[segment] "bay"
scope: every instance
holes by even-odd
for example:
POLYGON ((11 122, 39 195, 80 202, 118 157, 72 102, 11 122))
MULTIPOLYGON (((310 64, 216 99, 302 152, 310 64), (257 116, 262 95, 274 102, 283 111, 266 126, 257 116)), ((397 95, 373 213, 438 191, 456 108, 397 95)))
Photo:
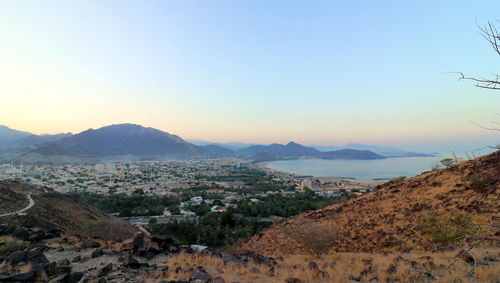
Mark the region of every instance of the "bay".
POLYGON ((444 157, 402 157, 400 158, 392 158, 372 160, 335 160, 313 159, 287 160, 273 161, 266 164, 266 167, 274 170, 301 175, 311 175, 315 177, 346 177, 367 180, 381 178, 394 178, 402 176, 409 177, 415 176, 426 171, 430 171, 434 164, 438 163, 444 157))

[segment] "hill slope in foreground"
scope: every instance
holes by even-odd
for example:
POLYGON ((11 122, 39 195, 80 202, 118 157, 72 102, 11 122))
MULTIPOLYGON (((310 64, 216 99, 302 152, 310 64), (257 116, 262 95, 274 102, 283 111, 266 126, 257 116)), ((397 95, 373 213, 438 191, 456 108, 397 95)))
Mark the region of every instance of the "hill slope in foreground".
POLYGON ((419 223, 433 215, 441 216, 446 215, 454 216, 462 214, 470 218, 473 223, 488 223, 500 217, 500 151, 449 168, 427 172, 407 180, 394 180, 378 187, 375 191, 346 202, 296 216, 274 226, 255 236, 239 247, 244 250, 251 250, 266 255, 278 255, 303 254, 306 250, 292 233, 300 233, 309 229, 314 229, 315 224, 325 225, 333 236, 327 254, 338 252, 403 251, 418 250, 429 250, 444 245, 419 232, 419 223))
POLYGON ((34 202, 33 206, 21 213, 13 215, 0 217, 0 223, 13 224, 28 227, 35 227, 47 229, 58 229, 69 235, 94 236, 98 236, 117 240, 130 237, 136 230, 129 224, 109 215, 98 209, 80 202, 67 195, 56 192, 49 188, 41 188, 30 185, 14 182, 0 182, 0 215, 21 210, 29 205, 29 201, 26 196, 29 194, 34 202))

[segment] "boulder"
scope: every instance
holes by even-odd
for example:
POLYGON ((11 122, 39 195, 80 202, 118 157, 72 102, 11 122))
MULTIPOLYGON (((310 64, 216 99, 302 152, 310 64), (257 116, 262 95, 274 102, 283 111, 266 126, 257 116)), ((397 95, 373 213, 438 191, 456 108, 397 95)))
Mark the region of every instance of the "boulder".
POLYGON ((141 266, 140 262, 131 256, 130 256, 126 258, 123 264, 123 266, 128 268, 137 269, 141 267, 141 266))
POLYGON ((13 231, 11 235, 16 238, 25 241, 29 239, 30 233, 28 229, 24 227, 19 227, 13 231))
POLYGON ((32 272, 25 272, 27 273, 23 273, 15 275, 10 277, 10 281, 19 282, 33 282, 35 278, 35 274, 32 272))
POLYGON ((120 248, 124 251, 131 251, 135 252, 141 249, 144 249, 144 235, 142 232, 138 232, 131 238, 127 239, 122 242, 122 247, 120 248))
POLYGON ((49 262, 43 253, 43 248, 41 247, 36 247, 34 248, 29 250, 26 254, 26 261, 33 264, 45 264, 49 263, 49 262))
POLYGON ((84 275, 84 273, 82 272, 74 272, 70 273, 56 277, 57 278, 52 281, 55 283, 76 283, 80 282, 80 281, 84 275))
POLYGON ((212 276, 201 267, 197 267, 199 268, 196 270, 192 270, 190 273, 190 281, 193 281, 199 283, 207 283, 212 282, 212 276))
POLYGON ((101 269, 99 272, 99 276, 102 276, 107 274, 113 270, 113 265, 112 263, 108 263, 107 265, 102 268, 101 269))
POLYGON ((16 251, 9 254, 9 255, 6 260, 9 264, 13 266, 25 261, 26 256, 26 252, 24 251, 16 251))

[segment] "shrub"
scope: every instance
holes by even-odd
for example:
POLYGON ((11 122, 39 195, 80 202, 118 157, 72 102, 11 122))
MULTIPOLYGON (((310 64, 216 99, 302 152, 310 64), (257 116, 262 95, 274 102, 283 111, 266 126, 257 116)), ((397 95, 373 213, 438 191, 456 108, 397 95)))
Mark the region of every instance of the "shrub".
POLYGON ((447 168, 451 167, 455 165, 456 165, 455 159, 454 161, 452 158, 445 158, 440 161, 443 166, 447 168))
POLYGON ((22 241, 11 238, 7 239, 5 239, 1 241, 0 242, 0 255, 4 256, 9 254, 13 252, 23 250, 27 245, 22 241))
POLYGON ((452 243, 458 239, 467 235, 471 236, 475 234, 476 232, 471 222, 471 218, 464 214, 460 213, 455 215, 443 215, 431 214, 423 217, 419 222, 419 230, 425 235, 426 235, 436 242, 447 243, 452 243))
POLYGON ((303 219, 300 223, 296 224, 292 227, 286 227, 282 228, 283 233, 284 233, 289 237, 293 239, 304 247, 310 254, 319 258, 325 253, 326 253, 337 237, 337 234, 332 230, 331 225, 324 223, 313 222, 309 222, 303 219))
POLYGON ((477 191, 484 191, 487 187, 487 183, 479 177, 474 175, 467 177, 467 181, 470 183, 470 188, 477 191))

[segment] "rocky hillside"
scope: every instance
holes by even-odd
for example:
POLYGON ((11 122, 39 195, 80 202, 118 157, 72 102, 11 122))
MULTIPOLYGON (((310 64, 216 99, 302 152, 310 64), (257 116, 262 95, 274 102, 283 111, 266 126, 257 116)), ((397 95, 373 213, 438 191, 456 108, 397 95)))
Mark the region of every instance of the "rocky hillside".
POLYGON ((375 191, 350 201, 303 214, 275 225, 242 244, 239 248, 269 255, 300 254, 305 252, 304 245, 294 236, 317 226, 327 227, 332 239, 326 250, 331 254, 340 251, 358 252, 428 250, 444 244, 426 235, 421 229, 428 219, 451 218, 464 214, 473 223, 488 223, 500 217, 500 151, 449 168, 427 172, 413 178, 394 180, 378 187, 375 191))
POLYGON ((84 236, 99 236, 105 238, 116 239, 120 239, 128 237, 134 233, 135 229, 129 224, 109 215, 98 209, 80 202, 67 195, 59 193, 49 188, 42 188, 15 182, 0 182, 0 214, 18 211, 26 207, 29 203, 26 197, 29 193, 35 205, 21 213, 9 216, 0 217, 0 223, 20 224, 27 227, 34 227, 46 229, 58 229, 67 234, 76 234, 84 236))

